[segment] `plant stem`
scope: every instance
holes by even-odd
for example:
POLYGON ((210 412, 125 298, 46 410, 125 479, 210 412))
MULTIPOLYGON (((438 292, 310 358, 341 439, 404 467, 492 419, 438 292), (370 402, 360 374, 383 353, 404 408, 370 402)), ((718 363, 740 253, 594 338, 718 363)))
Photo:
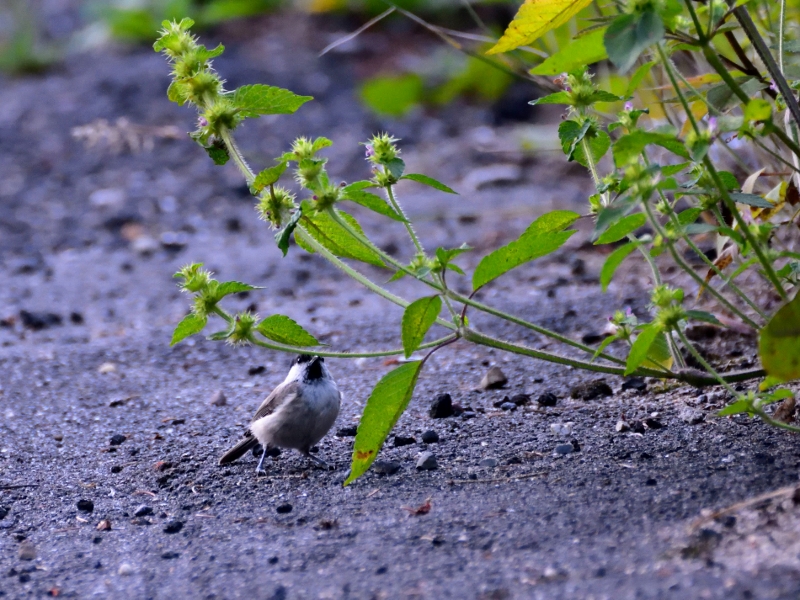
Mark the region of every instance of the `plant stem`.
POLYGON ((737 393, 723 377, 707 362, 691 343, 680 328, 676 327, 674 330, 677 334, 686 348, 703 367, 708 372, 733 396, 738 397, 737 393))
MULTIPOLYGON (((327 260, 346 274, 360 283, 375 293, 395 304, 404 308, 408 306, 410 302, 391 293, 369 279, 358 271, 349 266, 320 244, 309 234, 305 230, 302 226, 298 225, 297 229, 303 237, 304 242, 306 243, 327 260)), ((437 317, 436 323, 452 330, 457 330, 456 325, 437 317)))
MULTIPOLYGON (((703 163, 714 181, 725 204, 734 217, 748 242, 757 256, 768 278, 784 301, 788 299, 786 293, 779 281, 772 266, 744 220, 709 157, 705 155, 703 159, 703 163)), ((699 135, 700 131, 684 95, 677 81, 670 61, 663 50, 663 46, 660 42, 657 47, 661 61, 674 89, 680 100, 695 131, 699 135)), ((710 55, 719 62, 715 55, 706 44, 703 48, 706 56, 710 55)), ((733 85, 736 85, 724 69, 726 75, 722 75, 723 79, 727 76, 733 85)), ((745 94, 745 102, 749 101, 745 94)))
MULTIPOLYGON (((470 328, 462 327, 460 331, 463 338, 474 343, 491 347, 551 362, 586 370, 624 376, 626 369, 622 366, 618 367, 583 361, 552 353, 542 351, 509 342, 480 333, 470 328)), ((675 378, 676 374, 669 371, 664 372, 653 369, 640 368, 632 375, 662 378, 666 377, 675 378)))
MULTIPOLYGON (((540 334, 583 351, 593 356, 595 352, 593 348, 564 336, 554 331, 544 328, 502 311, 481 303, 451 290, 448 290, 448 295, 455 301, 521 326, 534 331, 540 334)), ((624 366, 625 361, 616 357, 604 353, 600 353, 599 357, 624 366)))
POLYGON ((255 178, 255 174, 254 173, 245 160, 234 140, 230 131, 224 128, 221 133, 221 137, 227 148, 229 154, 242 173, 248 185, 252 184, 255 178))
MULTIPOLYGON (((261 347, 284 352, 301 354, 310 352, 319 356, 333 358, 366 358, 404 355, 405 351, 403 348, 390 350, 369 352, 337 352, 322 350, 312 347, 298 347, 279 343, 271 341, 263 341, 253 337, 252 343, 261 347)), ((448 343, 454 341, 459 338, 457 334, 452 334, 418 346, 418 350, 422 350, 435 347, 444 343, 448 343)))
POLYGON ((786 6, 786 0, 780 0, 779 22, 778 45, 778 65, 781 73, 784 74, 784 46, 785 28, 786 6))
MULTIPOLYGON (((587 166, 592 176, 593 181, 595 185, 595 190, 599 189, 601 182, 594 159, 589 145, 585 137, 581 139, 581 145, 587 162, 587 166)), ((608 206, 609 202, 608 192, 603 192, 601 195, 601 202, 602 206, 608 206)))
POLYGON ((388 185, 386 188, 387 196, 391 204, 395 210, 404 220, 407 231, 417 250, 417 252, 423 255, 425 254, 424 248, 421 243, 412 226, 401 206, 397 201, 392 190, 392 186, 388 185))

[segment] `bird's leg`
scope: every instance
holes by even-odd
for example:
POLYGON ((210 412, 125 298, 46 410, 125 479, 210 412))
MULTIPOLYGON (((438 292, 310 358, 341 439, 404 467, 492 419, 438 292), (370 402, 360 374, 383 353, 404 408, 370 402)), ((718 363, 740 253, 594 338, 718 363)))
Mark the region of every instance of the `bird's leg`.
POLYGON ((326 470, 332 470, 332 467, 328 465, 325 461, 313 455, 308 451, 303 453, 307 458, 317 465, 317 466, 326 470))
POLYGON ((261 457, 257 466, 256 471, 257 476, 262 473, 266 476, 266 472, 262 467, 263 463, 267 454, 267 447, 263 445, 263 450, 261 456, 261 457))

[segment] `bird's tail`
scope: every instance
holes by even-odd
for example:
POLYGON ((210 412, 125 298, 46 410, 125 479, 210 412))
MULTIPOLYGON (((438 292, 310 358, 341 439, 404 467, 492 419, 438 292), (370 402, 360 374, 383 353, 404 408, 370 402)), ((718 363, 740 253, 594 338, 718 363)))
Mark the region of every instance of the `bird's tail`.
POLYGON ((258 440, 253 436, 247 436, 241 440, 232 448, 225 453, 219 460, 218 464, 222 465, 233 462, 242 456, 253 447, 259 444, 258 440))

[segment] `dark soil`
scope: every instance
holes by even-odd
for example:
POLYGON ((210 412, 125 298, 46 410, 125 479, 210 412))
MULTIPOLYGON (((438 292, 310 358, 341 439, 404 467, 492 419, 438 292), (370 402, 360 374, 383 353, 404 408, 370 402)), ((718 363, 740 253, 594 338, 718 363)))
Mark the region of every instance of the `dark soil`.
MULTIPOLYGON (((796 513, 791 494, 696 524, 704 509, 718 509, 797 482, 797 438, 745 417, 718 419, 713 414, 729 400, 722 391, 625 382, 457 343, 436 354, 427 364, 411 404, 392 434, 415 441, 395 446, 392 435, 379 459, 400 464, 343 488, 357 422, 370 389, 392 364, 381 359, 328 362, 345 396, 341 417, 318 451, 337 470, 324 473, 293 452, 268 459, 268 476, 255 477, 255 456, 218 468, 217 457, 237 439, 261 399, 283 378, 292 358, 254 348, 234 348, 197 337, 170 349, 170 332, 188 307, 170 275, 186 262, 203 261, 222 278, 246 281, 266 288, 231 300, 229 308, 290 315, 336 350, 398 347, 400 310, 373 297, 323 261, 294 248, 282 259, 234 167, 216 168, 190 139, 162 139, 167 125, 192 130, 193 114, 166 101, 167 66, 147 49, 83 54, 42 77, 0 81, 0 596, 99 598, 798 598, 800 587, 796 513), (70 135, 74 127, 125 117, 138 142, 86 145, 70 135), (463 410, 462 415, 432 420, 429 405, 442 392, 463 410), (509 379, 505 389, 476 391, 482 376, 496 364, 509 379), (573 387, 602 379, 611 389, 598 395, 572 399, 573 387), (415 459, 423 450, 435 453, 439 469, 417 472, 415 459), (421 442, 428 429, 440 436, 436 443, 421 442), (635 426, 624 433, 614 428, 623 419, 635 426)), ((495 126, 493 108, 459 103, 436 114, 420 110, 403 122, 381 122, 362 111, 353 93, 356 77, 379 69, 393 41, 318 58, 315 53, 340 32, 324 21, 272 17, 206 34, 208 46, 223 40, 229 50, 216 64, 231 86, 262 81, 318 97, 294 116, 249 122, 239 140, 254 164, 263 166, 298 134, 332 138, 331 172, 350 181, 368 175, 359 141, 384 128, 401 138, 409 170, 434 175, 463 193, 450 198, 408 183, 399 193, 428 247, 466 242, 476 248, 462 263, 473 267, 480 255, 519 234, 536 215, 556 207, 581 209, 591 184, 556 156, 523 157, 517 150, 523 124, 495 126), (510 184, 477 186, 474 172, 500 164, 520 171, 510 184)), ((577 339, 597 339, 610 313, 627 305, 646 317, 645 272, 628 266, 604 296, 596 281, 603 257, 581 245, 587 235, 578 234, 563 252, 514 271, 482 294, 481 299, 577 339)), ((715 363, 738 368, 755 364, 754 339, 714 333, 701 346, 715 363)), ((408 259, 413 251, 398 228, 353 208, 367 231, 386 250, 408 259)), ((508 339, 558 351, 557 346, 525 330, 471 314, 473 325, 508 339)), ((398 34, 395 42, 412 58, 436 47, 414 45, 398 34)), ((412 299, 425 291, 403 280, 392 289, 412 299)), ((364 272, 383 282, 387 273, 364 267, 364 272)))

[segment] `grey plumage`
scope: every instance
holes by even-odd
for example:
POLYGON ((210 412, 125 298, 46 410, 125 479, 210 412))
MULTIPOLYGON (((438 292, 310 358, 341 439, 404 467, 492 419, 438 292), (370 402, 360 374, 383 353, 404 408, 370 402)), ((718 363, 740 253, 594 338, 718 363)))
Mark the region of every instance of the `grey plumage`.
POLYGON ((220 458, 219 465, 233 462, 259 443, 265 449, 257 468, 260 469, 268 449, 274 447, 296 449, 316 463, 326 466, 324 462, 310 454, 310 449, 319 442, 330 429, 339 413, 341 395, 322 358, 302 354, 295 361, 287 377, 262 403, 256 412, 244 437, 220 458))

